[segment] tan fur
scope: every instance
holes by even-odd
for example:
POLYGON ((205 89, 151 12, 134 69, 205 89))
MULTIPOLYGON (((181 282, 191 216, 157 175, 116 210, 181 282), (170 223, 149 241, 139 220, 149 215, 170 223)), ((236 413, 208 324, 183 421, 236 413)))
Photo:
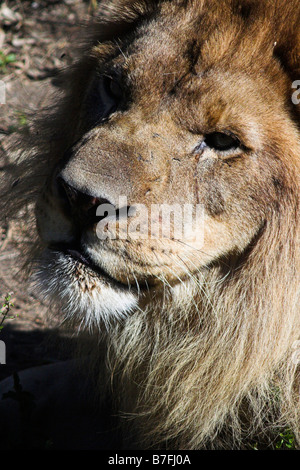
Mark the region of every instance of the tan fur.
MULTIPOLYGON (((299 2, 230 0, 218 1, 193 0, 152 2, 102 1, 97 22, 91 27, 81 57, 63 76, 65 91, 61 101, 38 126, 39 134, 27 145, 34 150, 21 162, 13 178, 21 178, 1 199, 1 213, 11 215, 31 200, 37 203, 38 227, 43 243, 37 240, 32 258, 39 257, 43 247, 50 241, 66 241, 73 236, 74 220, 62 208, 53 180, 64 157, 64 178, 82 191, 106 194, 114 201, 118 195, 126 193, 130 203, 201 203, 206 211, 204 246, 188 245, 175 240, 153 241, 112 240, 100 243, 93 232, 86 233, 84 239, 96 262, 119 282, 149 286, 140 297, 139 307, 120 322, 115 322, 104 335, 107 346, 107 373, 112 379, 116 411, 128 418, 129 445, 175 449, 222 448, 244 448, 256 439, 268 445, 282 429, 290 428, 300 444, 299 366, 295 360, 295 345, 299 337, 299 200, 300 162, 299 106, 291 104, 292 82, 300 77, 299 2), (130 105, 112 114, 108 122, 88 127, 83 108, 93 72, 97 67, 101 74, 109 61, 121 67, 130 83, 130 105), (216 155, 210 150, 202 154, 194 151, 204 135, 216 131, 229 130, 239 135, 247 149, 237 155, 216 155), (66 161, 64 154, 76 142, 71 154, 66 161)), ((77 276, 85 293, 98 288, 84 271, 77 276)))

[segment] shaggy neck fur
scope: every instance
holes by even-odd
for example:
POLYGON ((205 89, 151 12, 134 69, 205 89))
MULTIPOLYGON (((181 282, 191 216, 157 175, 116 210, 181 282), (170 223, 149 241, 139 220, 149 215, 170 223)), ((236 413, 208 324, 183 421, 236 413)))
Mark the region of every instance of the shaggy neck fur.
POLYGON ((293 357, 299 334, 299 261, 295 243, 297 228, 295 218, 285 214, 290 223, 283 227, 279 215, 273 214, 273 223, 267 224, 252 250, 233 266, 221 264, 190 280, 186 285, 178 288, 185 290, 183 305, 174 300, 171 308, 162 303, 151 310, 140 312, 128 319, 124 327, 117 327, 110 336, 108 357, 115 381, 121 389, 120 396, 124 397, 123 409, 126 416, 135 419, 142 446, 162 446, 188 449, 211 448, 243 448, 255 439, 269 443, 284 429, 292 429, 299 443, 300 408, 299 397, 299 370, 293 357))

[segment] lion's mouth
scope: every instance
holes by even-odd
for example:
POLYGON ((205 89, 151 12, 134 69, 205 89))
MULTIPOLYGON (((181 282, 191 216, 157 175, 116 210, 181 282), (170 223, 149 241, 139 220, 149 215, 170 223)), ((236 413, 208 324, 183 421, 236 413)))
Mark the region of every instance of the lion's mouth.
POLYGON ((139 292, 127 284, 123 284, 113 277, 105 268, 99 267, 80 245, 59 243, 49 245, 43 252, 38 260, 32 275, 32 286, 37 295, 51 306, 59 306, 59 311, 64 314, 66 320, 77 321, 90 326, 97 324, 103 320, 105 325, 109 327, 113 319, 124 319, 137 307, 139 300, 139 292))
POLYGON ((60 244, 51 245, 47 248, 51 251, 59 254, 65 257, 74 264, 79 265, 84 268, 88 268, 88 271, 93 273, 95 275, 99 276, 99 278, 104 279, 110 284, 114 284, 120 287, 128 287, 128 286, 115 279, 102 268, 95 264, 88 254, 87 254, 79 244, 72 245, 60 243, 60 244))

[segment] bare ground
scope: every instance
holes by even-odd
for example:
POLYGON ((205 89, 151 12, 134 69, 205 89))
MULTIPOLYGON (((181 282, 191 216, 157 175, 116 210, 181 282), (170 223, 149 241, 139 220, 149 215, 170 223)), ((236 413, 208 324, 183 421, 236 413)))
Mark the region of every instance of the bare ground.
MULTIPOLYGON (((0 80, 4 81, 6 89, 6 104, 0 104, 0 177, 14 164, 14 153, 6 151, 9 143, 27 124, 27 115, 47 104, 50 95, 55 89, 54 78, 59 70, 74 60, 72 45, 79 34, 80 25, 91 11, 92 2, 85 2, 81 0, 46 0, 32 1, 8 0, 0 5, 0 80), (12 62, 1 64, 5 60, 12 58, 12 62)), ((0 339, 6 343, 6 365, 0 364, 0 380, 13 372, 33 366, 54 362, 69 357, 69 345, 77 341, 70 336, 61 332, 56 321, 47 319, 46 313, 47 309, 31 291, 29 284, 22 279, 19 263, 20 255, 17 243, 26 228, 26 217, 23 221, 24 227, 14 222, 0 228, 0 303, 8 292, 14 292, 12 297, 14 305, 11 313, 18 317, 14 319, 6 319, 0 332, 0 339), (58 346, 62 341, 55 341, 63 336, 66 347, 58 346)))

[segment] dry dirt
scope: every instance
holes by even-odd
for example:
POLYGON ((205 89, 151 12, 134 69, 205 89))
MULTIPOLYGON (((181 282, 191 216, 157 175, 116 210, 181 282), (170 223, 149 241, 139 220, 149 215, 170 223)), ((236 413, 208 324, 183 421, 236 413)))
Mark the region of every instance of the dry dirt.
MULTIPOLYGON (((46 105, 52 92, 55 91, 55 76, 60 69, 74 60, 72 45, 79 35, 80 25, 92 11, 93 2, 80 0, 64 0, 8 1, 0 2, 0 78, 6 85, 6 104, 0 104, 0 177, 14 164, 14 153, 7 151, 8 144, 27 124, 27 115, 46 105), (6 65, 1 65, 4 57, 14 58, 12 62, 6 65)), ((26 217, 23 217, 23 226, 13 223, 0 227, 0 303, 8 292, 13 292, 14 307, 11 311, 17 318, 5 320, 3 328, 0 332, 0 339, 6 343, 6 365, 0 364, 0 380, 15 371, 67 358, 70 354, 68 346, 77 341, 62 331, 55 320, 47 320, 46 315, 47 308, 32 293, 29 285, 22 278, 19 265, 20 253, 16 243, 26 228, 26 217), (58 346, 60 337, 64 335, 64 347, 58 346)))

